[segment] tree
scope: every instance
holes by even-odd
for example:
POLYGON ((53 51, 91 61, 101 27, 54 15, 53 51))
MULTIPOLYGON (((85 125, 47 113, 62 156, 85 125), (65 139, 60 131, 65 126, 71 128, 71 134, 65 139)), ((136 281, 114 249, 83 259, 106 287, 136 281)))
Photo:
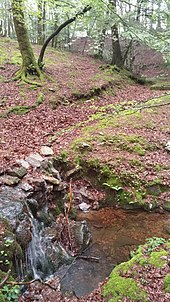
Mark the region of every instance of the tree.
POLYGON ((58 27, 55 32, 50 35, 47 39, 43 45, 39 56, 38 63, 41 68, 43 64, 43 59, 46 48, 51 40, 60 33, 61 30, 73 22, 80 16, 84 15, 85 13, 91 9, 91 6, 87 5, 81 12, 79 12, 73 17, 67 20, 58 27))
MULTIPOLYGON (((117 65, 119 67, 123 67, 123 60, 120 46, 119 37, 119 36, 118 26, 115 21, 111 27, 111 31, 112 45, 112 59, 111 64, 113 65, 117 65)), ((116 0, 109 0, 110 4, 115 12, 116 12, 116 0)))
POLYGON ((22 64, 21 68, 17 73, 15 77, 15 80, 21 79, 26 82, 30 83, 30 81, 27 77, 28 74, 37 74, 41 81, 44 79, 43 75, 36 61, 32 47, 29 38, 27 29, 25 23, 23 8, 23 0, 12 0, 11 5, 12 3, 12 8, 14 24, 18 42, 22 58, 22 64))
MULTIPOLYGON (((43 66, 43 59, 46 48, 51 40, 58 34, 59 34, 61 30, 71 23, 75 21, 79 16, 83 16, 84 14, 85 13, 91 9, 91 7, 87 5, 83 10, 79 12, 73 17, 63 23, 56 29, 54 33, 49 36, 43 45, 40 54, 39 58, 37 63, 34 54, 33 49, 30 42, 24 16, 24 9, 23 11, 24 0, 11 0, 13 17, 16 34, 22 58, 22 64, 21 68, 17 73, 14 79, 16 80, 21 79, 26 82, 28 83, 32 83, 32 81, 28 79, 28 75, 32 75, 33 74, 37 75, 40 79, 42 81, 45 79, 41 70, 43 66)), ((39 84, 37 83, 33 82, 35 83, 33 84, 39 84)))

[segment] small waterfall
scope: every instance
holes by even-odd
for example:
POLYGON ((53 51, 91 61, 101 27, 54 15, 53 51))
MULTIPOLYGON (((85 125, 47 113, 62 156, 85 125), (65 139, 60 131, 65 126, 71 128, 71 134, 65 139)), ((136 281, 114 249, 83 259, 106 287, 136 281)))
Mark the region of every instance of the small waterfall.
POLYGON ((43 227, 44 227, 42 221, 41 223, 33 217, 32 213, 29 211, 32 227, 32 241, 31 241, 27 250, 27 255, 26 259, 28 259, 28 267, 31 267, 33 276, 36 280, 36 278, 41 278, 41 279, 51 274, 50 264, 49 263, 47 259, 44 251, 42 247, 42 238, 41 234, 43 227))

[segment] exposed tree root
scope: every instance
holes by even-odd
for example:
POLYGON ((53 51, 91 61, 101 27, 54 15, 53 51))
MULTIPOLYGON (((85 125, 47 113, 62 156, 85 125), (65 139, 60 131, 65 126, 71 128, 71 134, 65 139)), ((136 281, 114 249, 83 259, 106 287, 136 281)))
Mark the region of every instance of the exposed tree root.
MULTIPOLYGON (((22 68, 18 71, 17 72, 15 76, 12 80, 14 81, 21 80, 26 83, 33 85, 39 86, 41 87, 42 85, 43 84, 35 81, 33 81, 27 77, 28 74, 32 74, 31 73, 31 70, 28 71, 26 67, 20 67, 22 68)), ((44 80, 44 76, 40 70, 39 68, 35 67, 34 66, 34 71, 32 72, 33 74, 37 74, 37 75, 42 83, 44 80)))

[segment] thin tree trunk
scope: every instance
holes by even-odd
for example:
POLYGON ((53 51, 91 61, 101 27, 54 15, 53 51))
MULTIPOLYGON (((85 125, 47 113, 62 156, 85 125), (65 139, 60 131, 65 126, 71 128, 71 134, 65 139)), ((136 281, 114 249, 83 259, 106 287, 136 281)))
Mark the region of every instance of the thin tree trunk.
MULTIPOLYGON (((118 25, 115 23, 114 23, 111 28, 112 47, 112 56, 111 65, 116 65, 121 68, 123 67, 123 60, 120 45, 119 38, 118 25)), ((110 3, 115 11, 116 11, 116 0, 109 0, 110 3)))
POLYGON ((86 6, 82 11, 78 13, 73 17, 71 19, 67 20, 58 27, 55 32, 48 37, 44 43, 41 49, 41 50, 38 60, 38 64, 40 67, 41 69, 43 66, 43 60, 45 51, 49 43, 53 38, 59 34, 61 30, 76 20, 78 16, 82 16, 83 15, 92 8, 90 7, 92 6, 86 6))

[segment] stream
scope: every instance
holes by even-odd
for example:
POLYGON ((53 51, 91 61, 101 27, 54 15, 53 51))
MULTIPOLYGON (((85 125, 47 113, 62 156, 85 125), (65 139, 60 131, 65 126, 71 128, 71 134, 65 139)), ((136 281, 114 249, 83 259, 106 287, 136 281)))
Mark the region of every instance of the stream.
POLYGON ((155 237, 161 237, 168 238, 165 226, 170 224, 170 214, 168 213, 163 214, 155 213, 150 213, 142 211, 126 211, 119 209, 105 208, 98 211, 90 211, 85 213, 79 212, 77 220, 87 220, 92 234, 92 240, 90 245, 83 254, 84 255, 90 257, 98 257, 100 262, 89 261, 82 259, 77 259, 69 266, 61 266, 56 274, 61 278, 61 290, 64 292, 71 292, 75 293, 77 297, 83 296, 90 293, 93 289, 97 287, 98 283, 105 279, 116 265, 129 259, 131 250, 132 252, 139 244, 143 244, 146 238, 155 237))
POLYGON ((77 253, 80 257, 70 255, 68 248, 64 249, 64 245, 68 239, 60 226, 53 218, 50 213, 47 204, 43 206, 37 212, 37 201, 34 199, 22 199, 25 198, 21 190, 13 188, 9 189, 4 188, 0 193, 0 213, 8 220, 10 225, 15 232, 17 240, 22 246, 24 253, 23 259, 19 258, 15 258, 15 269, 19 280, 35 278, 39 278, 45 280, 59 276, 61 285, 61 291, 64 293, 73 293, 78 297, 84 296, 90 293, 97 287, 99 282, 103 281, 117 264, 126 261, 130 258, 130 252, 136 249, 139 244, 143 244, 147 238, 154 237, 158 237, 169 238, 170 230, 170 213, 166 212, 162 213, 150 212, 139 210, 126 210, 111 208, 105 208, 83 212, 79 210, 77 212, 76 222, 70 220, 70 226, 74 232, 74 238, 78 248, 77 253))

